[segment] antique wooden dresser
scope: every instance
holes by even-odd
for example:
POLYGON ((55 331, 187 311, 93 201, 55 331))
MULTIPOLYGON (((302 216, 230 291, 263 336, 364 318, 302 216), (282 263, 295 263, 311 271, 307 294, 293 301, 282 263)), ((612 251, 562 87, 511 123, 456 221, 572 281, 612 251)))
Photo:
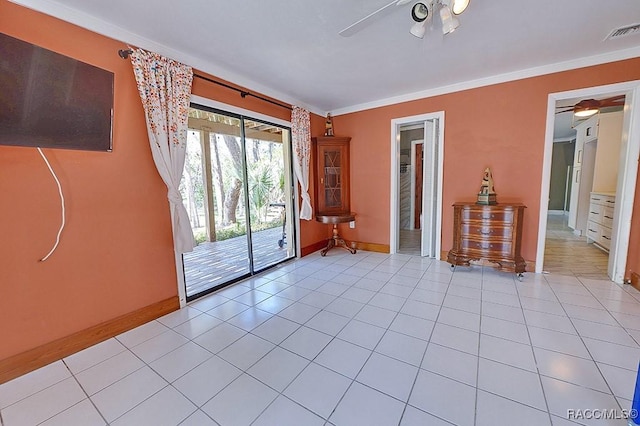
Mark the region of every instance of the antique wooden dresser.
POLYGON ((520 252, 521 248, 523 217, 525 205, 517 203, 486 205, 460 202, 454 204, 454 224, 453 247, 448 253, 447 260, 452 266, 459 265, 469 266, 471 260, 484 260, 495 264, 496 268, 503 271, 514 272, 520 277, 526 268, 526 264, 520 252))

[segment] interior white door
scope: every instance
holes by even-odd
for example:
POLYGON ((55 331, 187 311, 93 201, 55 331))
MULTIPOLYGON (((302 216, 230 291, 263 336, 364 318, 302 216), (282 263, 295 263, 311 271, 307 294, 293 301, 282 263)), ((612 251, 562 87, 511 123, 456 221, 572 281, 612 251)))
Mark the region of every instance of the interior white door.
POLYGON ((435 252, 436 224, 436 213, 435 215, 437 196, 436 180, 437 163, 437 120, 427 120, 424 124, 423 167, 423 186, 422 209, 421 232, 421 256, 426 257, 437 257, 435 252))

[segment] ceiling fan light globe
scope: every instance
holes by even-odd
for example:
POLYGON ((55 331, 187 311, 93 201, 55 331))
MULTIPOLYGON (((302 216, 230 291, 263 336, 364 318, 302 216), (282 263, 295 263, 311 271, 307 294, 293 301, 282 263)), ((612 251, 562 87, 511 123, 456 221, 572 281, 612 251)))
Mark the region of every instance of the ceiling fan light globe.
POLYGON ((442 30, 444 35, 448 34, 452 32, 457 28, 458 28, 460 24, 458 19, 453 16, 449 7, 444 5, 440 10, 440 16, 442 23, 442 30))
POLYGON ((582 118, 586 118, 591 116, 599 112, 598 108, 594 109, 584 108, 586 109, 578 109, 574 111, 574 116, 577 117, 582 118))
POLYGON ((452 0, 451 9, 451 10, 454 15, 458 15, 464 12, 468 6, 470 1, 471 0, 452 0))

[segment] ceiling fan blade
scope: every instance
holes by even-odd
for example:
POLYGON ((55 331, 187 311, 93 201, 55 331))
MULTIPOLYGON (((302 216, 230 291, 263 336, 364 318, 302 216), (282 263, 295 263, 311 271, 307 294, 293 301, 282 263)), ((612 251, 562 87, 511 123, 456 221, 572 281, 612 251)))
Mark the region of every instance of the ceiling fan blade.
POLYGON ((395 5, 400 6, 408 3, 412 0, 394 0, 389 3, 385 5, 373 12, 357 21, 339 32, 340 36, 347 37, 351 36, 359 31, 365 27, 369 23, 374 21, 370 20, 382 12, 395 5))
POLYGON ((625 95, 618 95, 620 96, 616 96, 600 100, 599 102, 601 107, 615 106, 619 106, 624 105, 625 97, 625 95))
POLYGON ((555 107, 558 108, 564 108, 564 109, 556 111, 555 114, 561 114, 559 113, 569 112, 574 110, 574 109, 573 105, 572 107, 555 107))

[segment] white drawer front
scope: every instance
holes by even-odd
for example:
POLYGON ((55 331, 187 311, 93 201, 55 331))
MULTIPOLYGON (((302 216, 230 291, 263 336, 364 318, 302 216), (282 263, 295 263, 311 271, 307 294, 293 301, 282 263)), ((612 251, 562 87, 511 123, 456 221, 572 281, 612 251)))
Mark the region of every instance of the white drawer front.
POLYGON ((588 238, 594 241, 599 242, 601 233, 601 226, 597 223, 594 222, 590 220, 587 224, 587 228, 586 232, 588 238))
POLYGON ((604 205, 601 209, 601 223, 604 227, 611 228, 612 228, 613 224, 613 207, 605 206, 604 205))

